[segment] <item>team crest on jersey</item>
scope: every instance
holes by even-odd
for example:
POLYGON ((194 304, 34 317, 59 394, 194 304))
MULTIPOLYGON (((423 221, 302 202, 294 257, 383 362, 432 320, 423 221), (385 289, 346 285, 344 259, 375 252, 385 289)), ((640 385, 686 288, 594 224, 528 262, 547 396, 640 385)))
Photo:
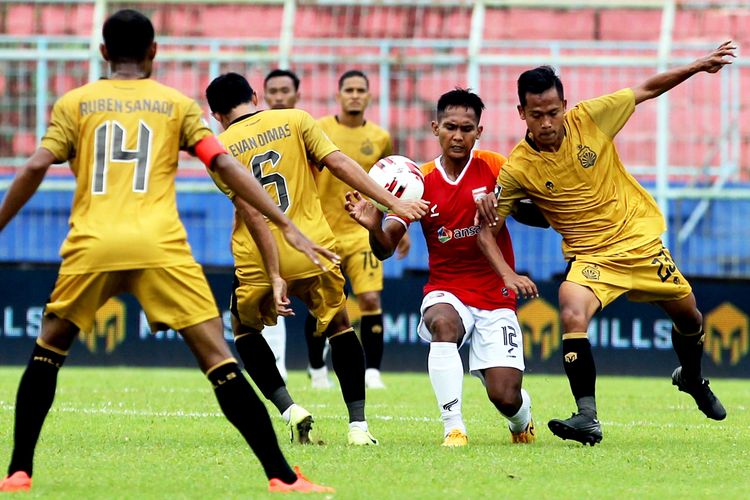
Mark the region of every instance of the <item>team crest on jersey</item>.
POLYGON ((374 147, 372 143, 369 139, 366 139, 362 144, 360 148, 360 152, 364 155, 368 156, 373 154, 374 150, 374 147))
POLYGON ((582 271, 582 275, 586 278, 590 280, 599 280, 600 276, 600 271, 597 266, 586 266, 582 271))
POLYGON ((588 168, 593 167, 597 159, 597 153, 587 146, 583 145, 578 145, 578 152, 577 156, 579 161, 583 168, 588 168))
POLYGON ((482 186, 484 187, 477 188, 472 190, 472 196, 474 201, 476 202, 482 199, 486 194, 486 187, 482 186))
POLYGON ((554 189, 554 185, 551 181, 547 181, 545 184, 545 186, 548 190, 552 191, 554 189))
POLYGON ((452 239, 453 235, 453 231, 444 227, 445 226, 441 226, 437 231, 438 237, 439 242, 444 243, 445 243, 452 239))

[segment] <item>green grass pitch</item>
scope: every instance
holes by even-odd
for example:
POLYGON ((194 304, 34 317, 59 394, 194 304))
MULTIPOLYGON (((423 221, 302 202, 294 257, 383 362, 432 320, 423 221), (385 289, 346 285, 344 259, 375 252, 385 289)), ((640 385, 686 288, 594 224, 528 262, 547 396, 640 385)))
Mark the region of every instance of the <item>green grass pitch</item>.
MULTIPOLYGON (((289 386, 295 399, 314 414, 319 436, 327 442, 324 446, 303 446, 288 444, 286 429, 276 411, 269 406, 285 455, 312 479, 337 488, 336 499, 366 499, 507 498, 511 499, 604 498, 747 498, 750 494, 750 382, 741 380, 716 379, 711 384, 729 411, 725 422, 708 421, 695 407, 691 398, 671 386, 668 374, 661 378, 600 377, 598 383, 600 417, 605 440, 594 448, 555 438, 546 427, 548 419, 566 417, 574 408, 564 376, 527 375, 524 382, 532 397, 538 438, 534 445, 511 445, 506 425, 487 400, 479 380, 466 376, 464 387, 464 412, 470 440, 468 448, 441 449, 442 428, 427 373, 384 374, 387 390, 368 392, 367 414, 373 434, 382 441, 380 447, 347 447, 345 409, 338 390, 313 391, 303 373, 291 372, 289 386)), ((208 383, 197 370, 67 367, 60 374, 56 401, 45 425, 36 455, 34 485, 30 497, 63 498, 267 498, 266 482, 260 466, 239 435, 221 415, 208 383)), ((0 461, 5 468, 11 449, 13 403, 21 367, 0 368, 0 461)))

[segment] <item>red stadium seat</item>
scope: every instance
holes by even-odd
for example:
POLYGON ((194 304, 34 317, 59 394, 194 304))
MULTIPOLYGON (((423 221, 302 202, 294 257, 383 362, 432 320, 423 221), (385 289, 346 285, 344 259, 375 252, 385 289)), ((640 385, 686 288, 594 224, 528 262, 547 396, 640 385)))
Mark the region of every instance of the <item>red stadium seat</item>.
POLYGON ((13 137, 13 150, 15 155, 20 156, 28 156, 33 153, 37 145, 36 137, 34 133, 28 132, 17 132, 13 137))
POLYGON ((613 9, 599 11, 599 38, 603 40, 613 41, 614 40, 637 40, 641 41, 650 40, 658 40, 661 27, 661 11, 657 10, 626 10, 613 9))
POLYGON ((27 35, 35 33, 34 12, 34 5, 13 4, 7 7, 6 22, 6 33, 10 35, 27 35))

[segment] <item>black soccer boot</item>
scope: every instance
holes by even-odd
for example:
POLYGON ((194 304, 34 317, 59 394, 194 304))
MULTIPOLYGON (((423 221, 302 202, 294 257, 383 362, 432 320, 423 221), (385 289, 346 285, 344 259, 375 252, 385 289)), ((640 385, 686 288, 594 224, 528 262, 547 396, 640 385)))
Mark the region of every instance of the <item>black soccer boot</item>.
POLYGON ((588 444, 593 446, 601 441, 603 436, 600 423, 597 419, 581 413, 575 413, 569 418, 564 420, 558 419, 553 419, 548 422, 548 427, 552 433, 564 440, 575 440, 585 445, 588 444))
POLYGON ((708 418, 716 420, 721 420, 725 419, 727 414, 725 409, 721 403, 709 387, 709 379, 701 378, 694 382, 686 383, 682 378, 682 366, 675 369, 672 375, 672 384, 676 386, 681 391, 687 393, 693 397, 698 407, 708 418))

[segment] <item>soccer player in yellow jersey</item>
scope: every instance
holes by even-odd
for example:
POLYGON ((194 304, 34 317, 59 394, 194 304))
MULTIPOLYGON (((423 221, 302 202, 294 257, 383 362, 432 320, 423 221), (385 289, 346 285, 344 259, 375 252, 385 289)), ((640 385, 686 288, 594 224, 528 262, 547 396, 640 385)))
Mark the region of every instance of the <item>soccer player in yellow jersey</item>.
MULTIPOLYGON (((693 397, 699 408, 709 419, 723 420, 727 413, 701 373, 703 320, 690 285, 678 269, 660 239, 667 226, 655 201, 624 168, 613 142, 615 136, 625 124, 638 104, 659 96, 699 72, 715 73, 731 61, 735 48, 731 42, 726 42, 711 53, 689 64, 655 75, 637 86, 582 102, 567 111, 562 84, 552 68, 545 66, 524 72, 518 80, 519 114, 529 127, 526 136, 512 151, 498 178, 499 199, 489 196, 479 204, 482 216, 490 216, 496 203, 497 224, 502 225, 516 199, 529 197, 563 239, 563 253, 569 264, 565 280, 559 288, 559 302, 563 333, 564 366, 578 410, 571 418, 549 420, 549 429, 559 437, 593 445, 602 440, 595 399, 596 372, 587 330, 593 315, 624 293, 633 301, 650 302, 662 308, 673 322, 672 340, 680 365, 672 374, 673 384, 693 397)), ((496 270, 502 268, 502 255, 489 246, 484 249, 496 270)))
POLYGON ((300 83, 300 79, 294 72, 284 69, 274 69, 268 73, 264 79, 264 99, 270 109, 294 109, 301 96, 299 91, 300 83))
MULTIPOLYGON (((235 280, 231 303, 236 347, 249 373, 265 396, 273 402, 292 427, 292 437, 301 442, 308 442, 312 416, 294 404, 274 363, 274 356, 261 332, 265 325, 275 325, 277 314, 289 314, 284 290, 302 299, 317 319, 316 333, 329 338, 334 367, 349 414, 349 443, 356 445, 378 444, 369 432, 365 416, 365 363, 362 347, 351 326, 345 308, 344 279, 336 263, 323 270, 296 256, 274 228, 265 230, 257 212, 235 196, 233 190, 214 174, 217 184, 236 203, 238 218, 232 237, 235 260, 235 280)), ((307 112, 300 110, 257 110, 257 96, 245 78, 235 73, 227 73, 213 80, 206 90, 207 100, 214 116, 226 130, 218 138, 235 157, 249 169, 277 202, 280 209, 322 247, 333 250, 336 242, 330 228, 326 223, 308 159, 325 166, 336 176, 398 213, 408 213, 418 218, 426 212, 426 202, 419 200, 400 200, 375 183, 353 160, 340 152, 307 112)))
POLYGON ((224 415, 236 426, 259 459, 269 480, 269 491, 333 491, 311 483, 289 466, 280 450, 267 411, 242 374, 225 341, 219 311, 200 266, 194 261, 175 203, 175 179, 179 149, 191 151, 242 198, 264 214, 309 255, 315 248, 277 207, 254 178, 218 142, 202 118, 198 104, 177 91, 149 79, 157 47, 152 22, 135 10, 121 10, 109 17, 103 27, 102 57, 110 64, 111 76, 67 92, 54 106, 50 124, 40 146, 12 182, 0 207, 0 229, 5 227, 37 189, 51 164, 68 161, 77 181, 70 218, 70 230, 62 247, 60 273, 45 310, 42 330, 20 383, 16 400, 14 446, 7 477, 0 483, 0 491, 29 490, 31 485, 34 452, 41 428, 54 399, 58 374, 79 331, 91 329, 97 309, 111 297, 125 291, 134 294, 143 307, 153 330, 172 328, 179 331, 211 383, 224 415))
MULTIPOLYGON (((365 350, 366 362, 366 382, 368 388, 384 388, 380 372, 383 353, 383 320, 380 294, 383 288, 383 267, 370 249, 367 231, 349 217, 342 204, 345 194, 352 189, 326 169, 316 172, 316 182, 321 195, 324 213, 337 240, 337 252, 342 256, 342 267, 356 296, 361 314, 360 335, 365 350)), ((349 70, 339 77, 337 100, 340 106, 340 113, 319 119, 320 126, 341 151, 355 160, 366 172, 381 158, 392 154, 391 138, 387 131, 365 118, 365 111, 370 101, 369 82, 365 74, 357 70, 349 70)), ((308 341, 310 369, 313 386, 324 387, 327 378, 322 339, 313 335, 314 322, 309 316, 306 326, 306 337, 308 341)), ((403 258, 408 252, 410 242, 407 235, 400 241, 396 257, 403 258)))

